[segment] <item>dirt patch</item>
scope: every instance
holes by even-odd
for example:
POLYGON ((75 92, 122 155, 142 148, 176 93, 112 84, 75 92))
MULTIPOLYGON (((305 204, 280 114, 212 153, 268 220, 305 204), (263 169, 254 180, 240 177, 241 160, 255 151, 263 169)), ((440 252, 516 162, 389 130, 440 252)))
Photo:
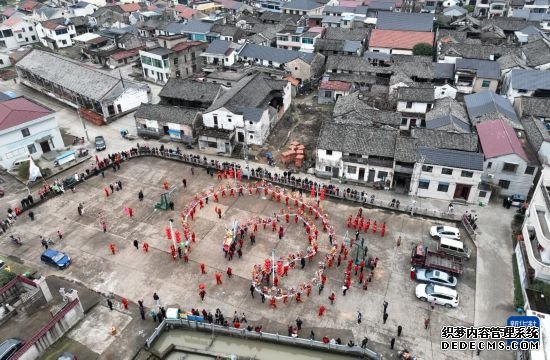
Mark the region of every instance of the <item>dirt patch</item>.
MULTIPOLYGON (((305 146, 305 161, 302 169, 306 169, 313 166, 315 161, 314 157, 316 144, 322 123, 332 116, 333 105, 315 105, 300 103, 291 106, 284 116, 276 125, 272 130, 264 146, 252 150, 257 154, 257 161, 266 163, 266 153, 271 152, 276 163, 281 167, 281 153, 285 151, 289 143, 293 141, 297 141, 305 146)), ((295 169, 293 165, 288 167, 295 169)))

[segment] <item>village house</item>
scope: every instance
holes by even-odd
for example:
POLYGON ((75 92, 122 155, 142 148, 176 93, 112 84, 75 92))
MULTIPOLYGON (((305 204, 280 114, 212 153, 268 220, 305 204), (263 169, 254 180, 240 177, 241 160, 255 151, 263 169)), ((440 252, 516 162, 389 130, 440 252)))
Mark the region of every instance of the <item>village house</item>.
POLYGON ((195 124, 199 116, 198 110, 185 108, 177 106, 142 104, 134 114, 138 135, 143 135, 154 138, 159 138, 167 135, 170 140, 184 142, 189 144, 193 142, 195 124))
POLYGON ((273 127, 284 114, 290 105, 291 101, 291 92, 290 83, 285 80, 273 80, 260 73, 245 77, 232 87, 219 95, 214 102, 203 114, 203 127, 199 132, 199 148, 204 151, 229 155, 241 148, 243 144, 249 144, 262 145, 273 127))
MULTIPOLYGON (((421 197, 440 199, 451 201, 456 200, 461 200, 471 203, 477 203, 479 198, 479 188, 483 171, 483 154, 480 153, 445 149, 434 149, 421 147, 416 150, 416 155, 417 161, 414 166, 413 175, 409 194, 421 197)), ((486 194, 482 193, 482 197, 486 197, 486 194)))
POLYGON ((15 67, 21 83, 80 110, 82 116, 99 125, 105 123, 134 110, 142 103, 148 103, 148 87, 130 81, 115 77, 59 55, 34 49, 18 62, 15 67))
POLYGON ((176 106, 200 110, 204 110, 210 107, 220 92, 221 86, 217 84, 203 82, 199 82, 189 79, 173 78, 169 78, 167 82, 159 93, 160 100, 160 104, 165 105, 176 106))
POLYGON ((400 12, 390 12, 384 11, 378 13, 376 25, 376 29, 385 30, 410 31, 413 32, 433 32, 433 28, 434 16, 431 14, 400 12))
POLYGON ((505 97, 488 90, 486 90, 474 94, 466 95, 464 100, 470 120, 473 125, 489 120, 500 119, 504 120, 515 129, 522 129, 522 126, 512 105, 509 100, 505 97))
POLYGON ((60 18, 39 22, 36 26, 36 31, 39 39, 43 46, 48 47, 54 50, 61 48, 69 47, 73 45, 72 37, 73 39, 77 34, 74 24, 72 24, 70 19, 60 18))
POLYGON ((10 50, 16 49, 22 46, 38 42, 39 40, 34 23, 26 20, 21 17, 14 16, 6 20, 0 24, 0 47, 10 50))
POLYGON ((425 127, 425 114, 431 110, 434 104, 434 87, 402 87, 398 89, 397 96, 397 111, 402 113, 402 120, 401 129, 408 129, 416 127, 425 127))
POLYGON ((204 52, 199 55, 204 58, 207 65, 222 66, 227 66, 229 67, 235 64, 236 58, 236 45, 230 41, 220 40, 215 40, 211 43, 210 43, 204 52))
POLYGON ((494 61, 473 59, 457 59, 455 67, 455 85, 459 93, 468 94, 478 92, 484 90, 496 91, 499 84, 501 74, 500 69, 500 64, 494 61))
POLYGON ((404 31, 375 29, 371 34, 368 45, 368 50, 372 52, 379 52, 391 54, 413 55, 413 49, 415 45, 422 44, 427 44, 432 47, 434 39, 434 33, 427 32, 404 31))
POLYGON ((322 80, 319 85, 319 91, 318 102, 321 104, 333 103, 337 101, 341 97, 348 96, 352 89, 352 85, 347 82, 337 81, 331 80, 327 77, 322 80))
POLYGON ((524 138, 520 140, 515 130, 505 121, 499 119, 477 124, 476 128, 484 156, 484 176, 486 180, 499 188, 499 195, 510 196, 516 194, 526 196, 533 184, 533 180, 536 175, 538 165, 536 159, 530 152, 524 138))
POLYGON ((536 153, 539 160, 542 164, 550 165, 550 98, 518 97, 514 103, 514 106, 521 120, 525 133, 526 137, 536 153))
POLYGON ((311 16, 312 15, 321 15, 324 7, 324 5, 313 0, 290 0, 282 5, 281 8, 282 12, 286 14, 307 15, 311 16))
POLYGON ((30 156, 37 161, 43 154, 55 150, 62 150, 64 145, 54 111, 32 100, 25 97, 18 97, 13 99, 5 100, 0 102, 0 155, 0 167, 8 170, 13 166, 15 162, 26 159, 30 156))
POLYGON ((468 133, 472 132, 466 109, 463 104, 451 98, 444 98, 436 100, 433 108, 426 114, 425 125, 426 129, 434 129, 444 131, 468 133))
POLYGON ((515 99, 522 96, 527 97, 550 97, 550 72, 548 71, 535 70, 531 69, 514 69, 507 74, 506 73, 501 91, 501 93, 506 95, 511 102, 514 103, 515 99))

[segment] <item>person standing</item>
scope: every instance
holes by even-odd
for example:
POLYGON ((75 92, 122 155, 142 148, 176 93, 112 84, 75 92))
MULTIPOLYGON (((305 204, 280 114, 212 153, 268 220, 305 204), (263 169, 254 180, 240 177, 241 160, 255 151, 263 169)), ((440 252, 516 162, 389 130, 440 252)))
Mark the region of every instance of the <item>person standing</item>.
POLYGON ((425 329, 428 329, 430 323, 430 319, 428 318, 427 317, 424 321, 424 325, 425 329))
POLYGON ((297 330, 300 331, 302 328, 303 321, 299 318, 296 319, 297 330))
POLYGON ((83 214, 83 206, 80 202, 77 208, 77 209, 79 216, 82 216, 83 214))
POLYGON ((357 323, 360 324, 361 324, 362 320, 362 313, 359 311, 357 311, 357 323))
POLYGON ((159 306, 160 306, 160 298, 159 296, 155 291, 153 295, 153 300, 154 300, 156 305, 159 306))
POLYGON ((113 309, 113 304, 111 300, 109 299, 107 299, 107 304, 111 312, 113 309))
POLYGON ((139 244, 137 239, 136 238, 133 242, 133 246, 137 249, 135 250, 139 250, 139 244))
POLYGON ((254 295, 255 289, 254 285, 250 285, 250 289, 251 297, 254 298, 254 295))
POLYGON ((387 313, 387 309, 389 304, 387 301, 384 301, 383 304, 383 313, 385 314, 387 313))
POLYGON ((402 332, 402 327, 400 324, 397 329, 397 336, 400 337, 402 332))
POLYGON ((388 316, 389 316, 387 312, 386 311, 383 315, 383 324, 386 324, 386 322, 388 318, 388 316))
POLYGON ((390 349, 392 350, 394 349, 395 339, 393 336, 390 342, 390 349))
POLYGON ((138 194, 138 197, 139 201, 143 201, 144 195, 142 190, 140 190, 138 194))

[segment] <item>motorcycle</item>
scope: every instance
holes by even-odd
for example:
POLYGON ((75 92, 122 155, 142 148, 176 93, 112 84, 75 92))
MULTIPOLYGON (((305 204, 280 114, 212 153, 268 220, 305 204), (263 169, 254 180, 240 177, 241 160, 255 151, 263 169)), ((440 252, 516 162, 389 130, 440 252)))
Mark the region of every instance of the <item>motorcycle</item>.
POLYGON ((10 240, 15 244, 19 246, 23 245, 22 244, 22 243, 19 237, 15 237, 14 235, 10 235, 10 240))

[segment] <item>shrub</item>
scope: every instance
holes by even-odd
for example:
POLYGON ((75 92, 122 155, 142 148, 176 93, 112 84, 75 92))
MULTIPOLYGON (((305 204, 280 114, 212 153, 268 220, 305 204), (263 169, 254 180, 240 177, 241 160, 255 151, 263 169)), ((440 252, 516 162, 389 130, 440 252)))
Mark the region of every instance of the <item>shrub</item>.
POLYGON ((413 55, 428 56, 432 56, 433 54, 433 48, 430 44, 426 43, 418 43, 420 44, 416 44, 413 48, 413 55))
POLYGON ((12 272, 3 270, 1 271, 0 272, 0 287, 5 285, 14 278, 16 277, 16 274, 12 272))
POLYGON ((514 253, 513 258, 513 266, 514 288, 514 306, 517 308, 523 308, 523 307, 525 303, 523 296, 520 279, 516 256, 514 253))

